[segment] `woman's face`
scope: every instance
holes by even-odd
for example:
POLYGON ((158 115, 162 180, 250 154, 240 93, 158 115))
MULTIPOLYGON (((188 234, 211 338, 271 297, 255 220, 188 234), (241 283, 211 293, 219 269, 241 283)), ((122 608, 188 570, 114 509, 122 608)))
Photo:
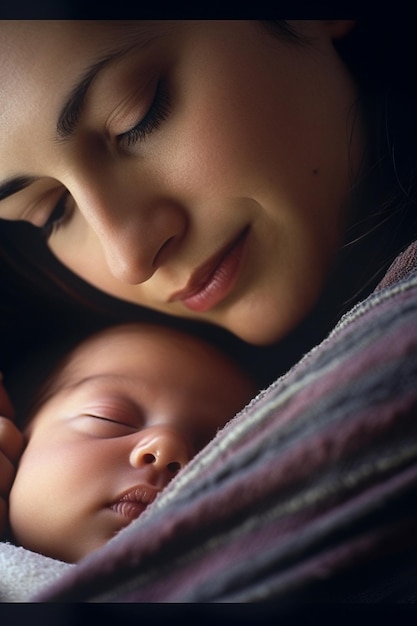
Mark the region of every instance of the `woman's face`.
POLYGON ((249 342, 266 345, 285 335, 311 308, 319 294, 340 241, 350 188, 361 157, 361 131, 352 114, 357 89, 333 47, 333 39, 349 27, 332 22, 297 22, 293 25, 306 41, 275 37, 256 21, 205 21, 171 22, 4 22, 0 28, 0 73, 2 88, 0 126, 0 217, 24 220, 45 228, 51 250, 70 269, 108 294, 176 316, 197 319, 224 327, 249 342))

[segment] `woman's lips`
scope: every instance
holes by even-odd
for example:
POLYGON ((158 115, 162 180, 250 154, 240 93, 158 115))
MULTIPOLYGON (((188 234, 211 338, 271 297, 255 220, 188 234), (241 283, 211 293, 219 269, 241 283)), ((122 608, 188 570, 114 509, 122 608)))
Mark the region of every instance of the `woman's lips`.
POLYGON ((180 301, 190 310, 196 312, 205 312, 211 309, 224 299, 230 291, 238 275, 250 228, 246 227, 239 236, 202 265, 194 272, 185 288, 175 293, 170 297, 169 302, 180 301))
POLYGON ((148 485, 139 485, 122 494, 110 507, 115 512, 131 520, 135 519, 141 515, 150 503, 151 505, 160 491, 148 485))

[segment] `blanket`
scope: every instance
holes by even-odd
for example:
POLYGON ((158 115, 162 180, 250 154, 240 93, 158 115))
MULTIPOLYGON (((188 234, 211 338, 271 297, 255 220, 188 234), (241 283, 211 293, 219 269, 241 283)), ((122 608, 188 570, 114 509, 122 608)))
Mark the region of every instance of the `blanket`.
POLYGON ((16 546, 7 542, 2 542, 0 545, 0 602, 22 602, 26 601, 34 594, 53 582, 62 573, 72 566, 16 546))
POLYGON ((413 244, 398 258, 376 290, 347 313, 328 336, 287 373, 258 395, 184 468, 141 517, 114 537, 109 543, 74 566, 58 567, 56 580, 34 590, 26 599, 44 602, 254 602, 273 601, 287 607, 305 602, 415 602, 417 598, 417 339, 417 244, 413 244))

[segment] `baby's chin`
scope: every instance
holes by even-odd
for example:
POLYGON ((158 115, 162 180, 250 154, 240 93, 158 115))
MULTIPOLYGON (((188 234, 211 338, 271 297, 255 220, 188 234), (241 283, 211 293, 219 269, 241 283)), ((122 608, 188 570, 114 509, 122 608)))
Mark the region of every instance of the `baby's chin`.
POLYGON ((122 525, 117 529, 105 536, 97 537, 90 542, 86 544, 81 545, 75 554, 66 554, 64 558, 59 559, 69 563, 76 563, 88 556, 99 551, 113 539, 119 535, 119 533, 129 526, 135 520, 131 519, 126 521, 126 523, 122 525))

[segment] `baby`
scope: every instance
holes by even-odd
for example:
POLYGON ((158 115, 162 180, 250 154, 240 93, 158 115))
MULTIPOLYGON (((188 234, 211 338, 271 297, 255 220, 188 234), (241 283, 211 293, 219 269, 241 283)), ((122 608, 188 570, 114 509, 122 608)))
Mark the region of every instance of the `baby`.
POLYGON ((27 444, 20 460, 10 495, 9 510, 10 530, 14 541, 23 547, 63 561, 75 562, 99 547, 139 516, 178 472, 255 394, 254 384, 238 366, 213 347, 195 338, 167 328, 144 324, 128 324, 103 330, 83 341, 66 356, 45 383, 23 428, 27 444))

